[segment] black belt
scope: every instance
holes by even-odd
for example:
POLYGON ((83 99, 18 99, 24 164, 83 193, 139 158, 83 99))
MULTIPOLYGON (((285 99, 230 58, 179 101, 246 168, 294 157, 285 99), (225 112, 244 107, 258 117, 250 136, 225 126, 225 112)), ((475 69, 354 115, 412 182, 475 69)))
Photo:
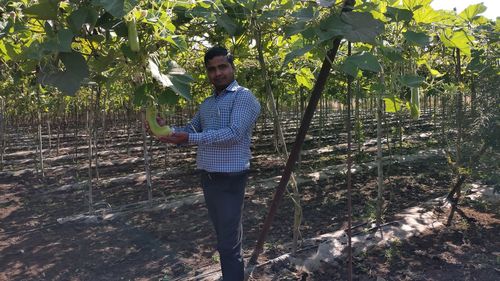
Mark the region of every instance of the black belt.
POLYGON ((244 175, 248 173, 248 170, 246 170, 235 172, 209 172, 205 170, 196 170, 202 175, 207 175, 210 177, 234 177, 244 175))

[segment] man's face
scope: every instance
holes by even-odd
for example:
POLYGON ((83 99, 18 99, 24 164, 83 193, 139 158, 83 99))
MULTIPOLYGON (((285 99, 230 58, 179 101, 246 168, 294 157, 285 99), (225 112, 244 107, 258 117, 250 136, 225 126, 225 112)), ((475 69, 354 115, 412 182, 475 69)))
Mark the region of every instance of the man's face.
POLYGON ((217 91, 222 91, 234 80, 234 76, 235 70, 228 60, 226 56, 215 56, 207 62, 206 68, 208 77, 210 81, 214 86, 217 91))

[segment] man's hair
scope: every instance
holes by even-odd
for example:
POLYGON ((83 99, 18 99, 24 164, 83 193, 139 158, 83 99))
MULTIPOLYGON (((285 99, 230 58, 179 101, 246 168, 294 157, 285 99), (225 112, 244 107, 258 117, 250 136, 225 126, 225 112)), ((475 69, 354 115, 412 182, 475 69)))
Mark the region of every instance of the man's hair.
POLYGON ((211 48, 205 53, 204 59, 204 63, 206 67, 208 65, 208 61, 218 56, 222 56, 226 57, 229 63, 234 67, 234 60, 233 55, 229 53, 229 51, 225 48, 220 46, 216 46, 211 48))

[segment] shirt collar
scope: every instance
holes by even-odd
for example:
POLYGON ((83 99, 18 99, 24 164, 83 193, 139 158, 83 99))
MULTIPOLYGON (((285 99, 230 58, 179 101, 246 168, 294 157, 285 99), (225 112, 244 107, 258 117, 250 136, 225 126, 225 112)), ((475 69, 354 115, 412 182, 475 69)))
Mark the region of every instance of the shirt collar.
MULTIPOLYGON (((239 87, 239 85, 237 81, 235 80, 232 81, 224 90, 220 92, 220 95, 222 95, 226 93, 232 92, 236 92, 239 87)), ((214 89, 213 94, 215 96, 217 95, 214 89)))

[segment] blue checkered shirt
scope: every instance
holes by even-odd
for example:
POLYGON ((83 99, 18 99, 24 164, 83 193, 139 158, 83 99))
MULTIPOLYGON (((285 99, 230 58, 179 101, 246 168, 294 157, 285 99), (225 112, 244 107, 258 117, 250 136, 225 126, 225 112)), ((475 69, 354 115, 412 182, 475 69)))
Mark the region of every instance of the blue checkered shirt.
POLYGON ((224 90, 218 94, 214 93, 203 101, 193 119, 185 127, 174 127, 174 131, 183 131, 189 133, 189 138, 188 143, 194 145, 198 145, 197 156, 197 168, 203 170, 210 172, 237 172, 249 169, 251 154, 250 148, 252 131, 256 121, 260 113, 260 104, 250 90, 239 85, 235 80, 224 90))

